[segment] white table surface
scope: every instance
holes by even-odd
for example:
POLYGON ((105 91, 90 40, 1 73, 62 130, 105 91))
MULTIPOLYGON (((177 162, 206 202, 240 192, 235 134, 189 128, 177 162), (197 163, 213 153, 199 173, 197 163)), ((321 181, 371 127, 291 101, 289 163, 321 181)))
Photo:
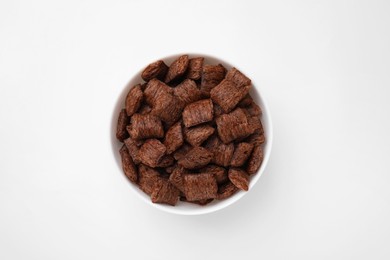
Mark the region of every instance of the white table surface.
POLYGON ((0 1, 0 259, 304 259, 390 259, 390 1, 215 1, 152 1, 0 1), (239 202, 219 212, 201 216, 180 216, 158 211, 137 198, 118 171, 113 158, 109 136, 111 113, 117 97, 134 72, 159 57, 180 52, 202 52, 222 57, 246 71, 261 82, 260 90, 269 103, 274 123, 274 147, 267 169, 253 190, 239 202))

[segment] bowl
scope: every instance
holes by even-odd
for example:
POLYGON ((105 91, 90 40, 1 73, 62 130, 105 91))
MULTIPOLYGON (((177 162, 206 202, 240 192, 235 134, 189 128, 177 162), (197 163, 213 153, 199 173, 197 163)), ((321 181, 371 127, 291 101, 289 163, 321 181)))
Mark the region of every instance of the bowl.
MULTIPOLYGON (((230 197, 224 200, 215 200, 205 206, 201 206, 196 204, 180 201, 174 206, 152 203, 150 197, 141 190, 134 184, 129 181, 123 172, 119 150, 123 144, 117 140, 115 136, 117 124, 117 120, 120 110, 124 107, 127 94, 132 87, 139 83, 143 82, 141 75, 144 68, 150 63, 160 59, 169 65, 176 59, 183 54, 176 54, 165 57, 157 58, 152 61, 146 61, 145 64, 140 64, 140 70, 134 73, 134 75, 118 96, 112 115, 110 136, 112 144, 113 157, 117 165, 116 174, 122 174, 124 181, 128 182, 129 188, 141 199, 146 203, 158 209, 171 213, 185 215, 198 215, 205 214, 217 211, 227 207, 231 205, 253 190, 255 185, 259 180, 265 169, 270 156, 273 137, 272 123, 270 113, 263 94, 259 94, 259 78, 255 75, 246 74, 239 66, 241 64, 234 64, 238 69, 252 80, 252 86, 250 93, 255 102, 261 107, 263 113, 261 118, 266 138, 266 141, 263 146, 264 150, 264 156, 262 164, 257 173, 250 177, 249 190, 245 192, 240 190, 230 197)), ((193 53, 185 53, 192 57, 204 57, 204 64, 217 64, 221 63, 227 70, 231 69, 233 65, 224 59, 205 54, 193 53)))

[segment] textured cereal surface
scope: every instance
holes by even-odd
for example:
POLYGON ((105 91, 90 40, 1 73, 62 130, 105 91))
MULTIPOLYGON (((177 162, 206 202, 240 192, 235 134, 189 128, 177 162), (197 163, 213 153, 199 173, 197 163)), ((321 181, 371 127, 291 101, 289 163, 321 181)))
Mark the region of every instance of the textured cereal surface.
POLYGON ((120 153, 122 161, 122 167, 125 174, 130 181, 135 183, 136 181, 137 183, 138 176, 137 169, 130 155, 126 146, 124 144, 120 150, 120 153))
POLYGON ((188 174, 184 176, 183 184, 184 188, 184 193, 188 201, 195 201, 207 199, 212 199, 216 198, 217 194, 218 188, 217 182, 214 175, 211 173, 201 173, 197 174, 188 174))
POLYGON ((203 99, 205 100, 200 100, 190 104, 185 107, 183 113, 182 113, 184 125, 187 127, 191 127, 200 124, 211 121, 213 118, 213 104, 211 100, 209 99, 203 99))
POLYGON ((142 79, 146 81, 150 81, 151 79, 156 78, 162 80, 163 80, 165 76, 168 71, 168 66, 162 60, 158 60, 158 61, 152 63, 147 66, 144 70, 141 75, 142 79))
POLYGON ((249 190, 250 176, 256 173, 261 166, 263 159, 263 145, 267 142, 261 118, 262 114, 261 107, 257 105, 249 93, 252 84, 251 79, 235 68, 227 70, 222 64, 207 64, 204 57, 189 57, 189 55, 182 55, 169 64, 162 60, 158 60, 145 67, 141 74, 143 81, 131 88, 127 95, 117 121, 116 138, 123 143, 119 151, 123 171, 127 178, 149 196, 152 202, 174 206, 180 203, 189 203, 204 206, 213 201, 227 199, 240 190, 245 191, 249 190))

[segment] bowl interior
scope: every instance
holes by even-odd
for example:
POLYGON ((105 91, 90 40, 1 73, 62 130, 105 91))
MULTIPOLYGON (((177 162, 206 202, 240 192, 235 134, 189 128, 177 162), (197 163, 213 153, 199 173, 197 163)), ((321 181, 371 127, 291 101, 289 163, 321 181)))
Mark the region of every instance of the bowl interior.
MULTIPOLYGON (((150 197, 138 188, 138 186, 130 182, 124 174, 122 170, 121 161, 119 150, 122 145, 122 143, 117 140, 115 136, 117 124, 117 119, 120 111, 124 106, 127 94, 132 87, 142 82, 141 74, 143 69, 147 64, 141 64, 140 66, 141 70, 136 73, 130 80, 119 95, 113 111, 111 123, 111 140, 113 153, 117 166, 118 175, 119 174, 123 175, 124 180, 128 182, 132 190, 143 200, 148 204, 165 211, 172 213, 187 215, 198 215, 213 212, 226 207, 243 197, 246 193, 250 192, 264 171, 270 155, 273 135, 272 132, 272 124, 268 108, 263 97, 259 93, 259 89, 255 75, 250 75, 246 74, 252 81, 252 86, 250 93, 254 100, 261 108, 263 112, 262 118, 261 118, 266 137, 266 141, 264 145, 264 158, 261 166, 257 173, 251 176, 248 192, 240 191, 238 192, 228 199, 218 201, 216 200, 204 206, 200 206, 192 203, 188 203, 179 201, 175 207, 162 204, 155 204, 151 202, 150 197)), ((233 67, 231 64, 221 59, 207 55, 201 54, 193 54, 189 53, 189 57, 197 57, 201 56, 205 58, 204 63, 215 65, 220 63, 229 70, 233 67)), ((180 54, 170 56, 161 58, 168 65, 169 65, 182 54, 180 54)), ((241 70, 244 74, 246 72, 241 70)))

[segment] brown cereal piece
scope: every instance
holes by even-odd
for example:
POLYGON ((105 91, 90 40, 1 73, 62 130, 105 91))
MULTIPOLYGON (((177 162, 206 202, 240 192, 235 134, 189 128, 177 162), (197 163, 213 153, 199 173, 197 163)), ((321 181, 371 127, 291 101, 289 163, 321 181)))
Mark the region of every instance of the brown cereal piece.
POLYGON ((249 175, 255 174, 260 167, 263 159, 263 150, 261 146, 255 146, 252 152, 251 156, 248 161, 246 170, 249 175))
POLYGON ((186 155, 192 148, 189 144, 185 143, 180 147, 180 148, 175 151, 173 157, 174 155, 175 160, 179 161, 181 159, 185 157, 186 155))
POLYGON ((199 146, 213 134, 215 130, 214 128, 208 125, 200 125, 202 126, 198 126, 190 128, 185 128, 184 131, 184 135, 187 142, 193 146, 199 146))
POLYGON ((234 144, 232 143, 228 144, 220 143, 213 151, 213 160, 212 160, 215 164, 226 167, 230 165, 231 161, 234 151, 234 144))
POLYGON ((138 155, 139 151, 139 149, 138 142, 129 137, 125 140, 124 141, 125 144, 131 157, 132 157, 133 162, 137 165, 141 162, 138 155))
POLYGON ((187 170, 180 166, 179 166, 175 168, 169 177, 169 181, 177 188, 181 191, 184 192, 183 179, 185 174, 187 174, 187 170))
POLYGON ((162 121, 166 122, 169 126, 176 122, 180 117, 181 115, 182 110, 179 99, 173 95, 169 93, 165 92, 161 92, 158 97, 159 98, 155 100, 153 108, 151 112, 151 114, 158 116, 162 121))
POLYGON ((164 155, 161 159, 159 163, 158 163, 156 167, 164 168, 169 167, 173 165, 175 160, 174 161, 174 157, 171 155, 164 155))
POLYGON ((196 204, 202 206, 204 206, 208 204, 214 200, 215 199, 206 199, 195 201, 188 201, 185 196, 181 196, 180 199, 180 201, 196 204))
POLYGON ((239 189, 247 191, 249 186, 249 176, 244 170, 237 168, 230 168, 228 173, 228 177, 231 182, 239 189))
POLYGON ((131 182, 136 183, 138 178, 137 170, 135 165, 132 159, 126 146, 124 144, 120 150, 121 159, 122 163, 122 167, 124 172, 127 177, 131 182))
POLYGON ((188 55, 182 55, 171 64, 165 77, 165 83, 168 83, 182 76, 186 71, 189 63, 189 59, 188 55))
POLYGON ((134 114, 131 118, 131 125, 127 127, 127 129, 131 137, 136 140, 148 138, 162 138, 164 135, 164 130, 160 119, 157 117, 153 115, 147 114, 143 115, 139 114, 134 114))
POLYGON ((234 144, 232 143, 226 145, 221 142, 217 135, 214 135, 206 142, 205 147, 210 151, 213 153, 213 157, 212 162, 218 165, 223 166, 225 167, 230 165, 230 162, 234 152, 234 144))
POLYGON ((176 87, 174 89, 174 94, 180 101, 182 105, 182 107, 184 107, 189 104, 199 100, 203 97, 201 92, 194 81, 189 79, 186 79, 176 87))
POLYGON ((245 140, 250 143, 254 145, 255 146, 257 146, 263 144, 265 142, 265 138, 264 133, 260 133, 256 132, 255 133, 251 135, 247 138, 245 140))
POLYGON ((194 147, 182 158, 178 161, 178 164, 183 167, 187 169, 198 169, 203 167, 209 163, 212 159, 213 156, 211 152, 206 149, 202 147, 194 147))
POLYGON ((145 103, 146 104, 142 104, 137 113, 139 114, 143 114, 142 115, 150 113, 152 109, 149 105, 145 103))
POLYGON ((238 104, 237 106, 240 107, 244 108, 249 106, 254 102, 252 96, 251 98, 250 94, 247 94, 238 104))
POLYGON ((249 125, 246 115, 243 109, 238 108, 228 114, 224 114, 220 116, 216 119, 218 134, 222 141, 226 144, 231 142, 237 139, 241 139, 246 137, 253 133, 255 129, 249 125))
POLYGON ((192 79, 193 80, 197 80, 201 78, 203 65, 204 59, 203 57, 196 57, 198 58, 193 58, 189 59, 189 62, 186 74, 186 78, 192 79))
POLYGON ((222 167, 215 165, 208 165, 200 170, 201 173, 205 172, 206 173, 210 173, 214 174, 215 177, 218 184, 220 184, 226 182, 228 179, 228 177, 226 169, 222 167))
POLYGON ((220 120, 227 123, 240 125, 243 124, 247 124, 248 122, 248 117, 246 113, 246 110, 241 108, 238 108, 227 114, 222 115, 220 118, 220 120))
POLYGON ((183 137, 181 123, 180 121, 176 123, 171 127, 168 130, 165 137, 164 144, 166 146, 167 150, 167 154, 171 154, 179 148, 183 143, 183 137))
POLYGON ((173 88, 172 88, 160 81, 156 79, 151 79, 147 84, 146 88, 144 92, 144 97, 147 103, 153 107, 155 103, 159 98, 162 93, 168 93, 172 94, 173 92, 173 88))
POLYGON ((255 132, 262 133, 263 133, 263 128, 260 118, 257 116, 252 116, 248 118, 248 124, 253 128, 255 132))
POLYGON ((150 196, 153 191, 155 183, 161 178, 161 177, 158 171, 154 170, 154 169, 142 164, 140 164, 138 170, 139 178, 139 182, 138 182, 140 189, 150 196))
POLYGON ((158 60, 158 61, 152 63, 147 66, 144 70, 141 75, 142 79, 147 82, 154 78, 156 78, 160 80, 163 80, 168 70, 168 66, 162 60, 158 60))
POLYGON ((179 190, 168 181, 164 179, 158 179, 155 184, 153 188, 153 190, 151 194, 151 199, 153 203, 162 203, 174 206, 177 202, 179 197, 179 190))
POLYGON ((260 107, 254 102, 253 101, 251 105, 250 103, 250 105, 246 107, 246 109, 252 117, 253 116, 260 116, 262 115, 262 111, 260 107))
POLYGON ((243 110, 246 115, 248 124, 254 129, 254 132, 259 133, 263 133, 263 128, 262 123, 260 119, 259 115, 252 115, 248 109, 245 109, 243 110))
POLYGON ((203 99, 205 100, 200 100, 190 104, 185 107, 183 113, 182 113, 184 125, 188 127, 194 126, 199 124, 211 121, 213 118, 213 104, 211 100, 209 99, 203 99))
POLYGON ((143 98, 143 93, 139 84, 130 89, 125 101, 125 105, 127 114, 129 117, 136 113, 139 108, 140 108, 143 98))
POLYGON ((229 181, 230 182, 225 183, 218 187, 218 191, 216 199, 220 200, 225 199, 232 196, 234 193, 238 191, 238 188, 233 184, 229 181))
POLYGON ((225 139, 221 138, 221 140, 222 140, 226 143, 230 142, 234 140, 241 141, 247 137, 255 132, 255 130, 251 125, 247 124, 244 124, 240 126, 235 126, 231 129, 230 133, 231 135, 225 139))
POLYGON ((205 96, 208 97, 210 96, 210 91, 221 82, 224 78, 226 73, 226 69, 220 64, 214 66, 212 65, 204 65, 203 68, 202 76, 201 81, 201 85, 200 89, 205 96))
POLYGON ((235 167, 239 167, 243 165, 249 157, 251 154, 253 148, 253 144, 244 142, 240 143, 239 143, 235 149, 231 162, 231 166, 235 167))
POLYGON ((145 142, 141 147, 138 153, 139 158, 142 163, 146 165, 154 168, 155 167, 159 164, 162 158, 165 154, 166 152, 166 148, 159 140, 155 139, 149 139, 145 141, 145 142))
POLYGON ((230 69, 226 75, 226 79, 227 79, 234 82, 237 86, 238 87, 242 87, 247 86, 251 84, 251 80, 238 70, 236 68, 232 68, 231 71, 230 69))
POLYGON ((126 132, 126 127, 129 123, 129 119, 126 113, 126 109, 122 109, 119 114, 117 126, 116 137, 119 141, 123 142, 129 135, 127 131, 126 132))
POLYGON ((227 144, 221 143, 218 148, 214 151, 214 157, 213 162, 216 164, 223 166, 229 166, 230 163, 232 159, 234 151, 234 145, 233 143, 227 144))
POLYGON ((251 85, 241 87, 237 87, 237 85, 232 81, 225 79, 210 91, 210 96, 214 103, 216 103, 221 106, 225 113, 227 113, 234 109, 239 102, 248 94, 251 85))
POLYGON ((195 201, 207 199, 212 199, 216 197, 218 188, 216 179, 212 173, 200 173, 198 174, 190 174, 184 175, 183 186, 184 184, 184 191, 187 201, 195 201))

